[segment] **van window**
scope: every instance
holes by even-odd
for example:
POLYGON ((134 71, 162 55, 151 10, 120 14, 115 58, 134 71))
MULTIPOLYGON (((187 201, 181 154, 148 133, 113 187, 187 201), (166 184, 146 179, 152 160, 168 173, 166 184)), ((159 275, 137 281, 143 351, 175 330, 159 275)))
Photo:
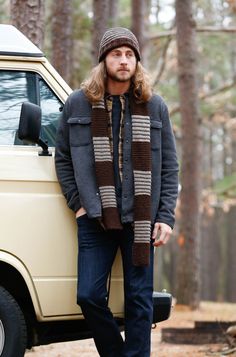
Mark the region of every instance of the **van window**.
POLYGON ((0 145, 25 145, 18 137, 17 133, 20 116, 21 106, 24 101, 28 101, 40 105, 42 110, 42 129, 41 136, 43 140, 47 141, 49 146, 55 146, 55 137, 61 110, 62 106, 62 102, 57 97, 47 84, 38 74, 31 72, 10 71, 0 70, 0 145))
POLYGON ((42 78, 39 78, 39 88, 40 102, 40 106, 42 110, 42 129, 41 136, 43 140, 47 142, 49 146, 54 147, 55 145, 55 138, 59 119, 61 110, 63 106, 62 102, 58 99, 46 83, 42 78))

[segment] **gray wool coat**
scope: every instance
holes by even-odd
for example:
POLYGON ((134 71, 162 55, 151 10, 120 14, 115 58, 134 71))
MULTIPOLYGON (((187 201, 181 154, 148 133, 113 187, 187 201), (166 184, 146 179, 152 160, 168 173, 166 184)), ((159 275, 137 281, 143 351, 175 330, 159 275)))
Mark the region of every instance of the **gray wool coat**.
MULTIPOLYGON (((57 133, 55 157, 55 161, 57 176, 68 205, 75 213, 80 207, 84 207, 89 218, 97 218, 101 217, 102 213, 101 201, 96 181, 95 170, 95 164, 91 132, 91 105, 82 90, 76 90, 70 95, 65 104, 57 133)), ((173 228, 175 219, 174 212, 178 191, 178 165, 176 151, 175 141, 166 105, 161 97, 154 94, 148 103, 148 108, 151 121, 151 138, 152 172, 151 201, 151 219, 152 223, 159 222, 165 223, 173 228)), ((124 124, 123 165, 122 198, 122 212, 121 219, 123 223, 129 222, 133 222, 133 211, 134 189, 131 153, 132 134, 131 125, 131 118, 128 101, 126 99, 126 106, 124 124)))

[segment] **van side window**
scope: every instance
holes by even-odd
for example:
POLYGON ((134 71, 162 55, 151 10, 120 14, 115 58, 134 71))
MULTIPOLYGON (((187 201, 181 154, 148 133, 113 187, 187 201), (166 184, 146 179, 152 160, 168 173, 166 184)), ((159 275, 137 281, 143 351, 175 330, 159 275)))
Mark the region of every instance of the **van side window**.
POLYGON ((20 116, 21 106, 24 101, 28 101, 41 106, 42 112, 42 130, 41 135, 43 140, 48 142, 48 146, 55 146, 55 138, 58 122, 60 115, 60 111, 62 107, 62 102, 57 97, 44 80, 37 74, 32 72, 16 71, 0 70, 0 145, 26 145, 18 137, 17 133, 20 116))
POLYGON ((7 71, 1 70, 0 73, 0 145, 14 145, 15 141, 17 141, 16 132, 18 128, 19 119, 20 117, 21 105, 24 101, 28 101, 36 103, 36 93, 35 76, 31 73, 12 71, 7 71))
POLYGON ((42 129, 41 133, 42 139, 48 143, 48 146, 55 147, 55 139, 60 113, 62 109, 63 105, 60 101, 55 95, 43 79, 39 77, 39 86, 40 102, 40 106, 42 110, 42 129))

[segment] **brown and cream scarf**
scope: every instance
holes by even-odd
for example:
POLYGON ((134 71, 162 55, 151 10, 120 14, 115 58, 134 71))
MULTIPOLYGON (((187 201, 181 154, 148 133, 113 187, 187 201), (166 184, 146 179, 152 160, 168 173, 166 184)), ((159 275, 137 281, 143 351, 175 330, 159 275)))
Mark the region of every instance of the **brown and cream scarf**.
MULTIPOLYGON (((132 124, 132 160, 134 180, 134 227, 133 264, 136 266, 145 266, 149 265, 150 259, 151 215, 151 158, 150 135, 150 117, 149 117, 146 103, 137 103, 130 93, 130 104, 132 124)), ((122 226, 117 206, 115 190, 112 154, 109 139, 109 115, 105 107, 104 100, 92 104, 92 133, 95 161, 95 165, 96 177, 99 189, 102 205, 102 223, 106 229, 122 229, 122 226)))

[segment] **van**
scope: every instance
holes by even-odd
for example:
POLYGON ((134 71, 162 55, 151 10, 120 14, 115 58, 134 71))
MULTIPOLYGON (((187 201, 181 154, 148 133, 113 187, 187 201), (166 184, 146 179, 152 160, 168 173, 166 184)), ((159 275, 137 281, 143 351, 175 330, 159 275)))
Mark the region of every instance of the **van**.
MULTIPOLYGON (((40 50, 15 27, 8 25, 0 25, 0 357, 23 357, 26 349, 36 345, 92 337, 81 312, 76 302, 77 280, 77 228, 74 214, 67 206, 56 177, 54 162, 55 135, 63 106, 72 90, 51 65, 40 50)), ((109 292, 109 306, 118 322, 122 327, 124 307, 122 266, 120 254, 118 253, 108 282, 109 292)), ((154 322, 167 319, 170 313, 171 295, 166 293, 154 293, 154 322)))

